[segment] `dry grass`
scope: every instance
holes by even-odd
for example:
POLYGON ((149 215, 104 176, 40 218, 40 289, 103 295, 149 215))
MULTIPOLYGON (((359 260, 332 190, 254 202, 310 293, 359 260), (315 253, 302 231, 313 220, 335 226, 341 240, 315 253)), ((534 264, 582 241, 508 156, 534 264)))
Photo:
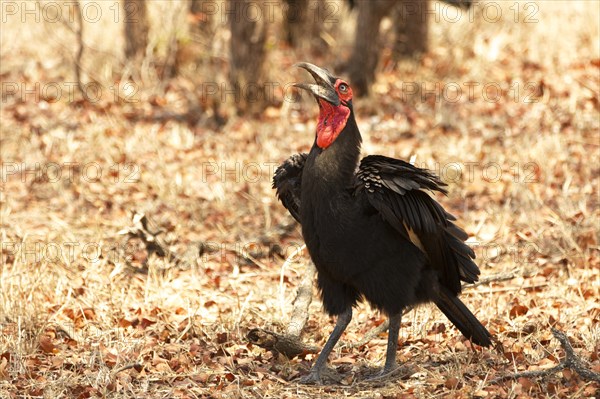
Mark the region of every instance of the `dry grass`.
MULTIPOLYGON (((312 140, 314 108, 312 102, 290 103, 268 109, 259 121, 231 117, 220 131, 212 130, 204 116, 194 125, 175 118, 155 118, 189 106, 185 89, 224 78, 227 33, 219 27, 210 55, 200 70, 188 69, 166 89, 151 72, 140 78, 139 102, 119 105, 106 98, 92 106, 63 98, 55 102, 16 95, 2 99, 2 184, 0 192, 2 259, 0 276, 0 397, 376 397, 599 397, 598 387, 567 370, 544 380, 522 380, 491 384, 490 380, 513 371, 552 367, 564 354, 550 333, 551 325, 567 332, 578 354, 600 372, 599 170, 600 166, 598 3, 578 0, 569 2, 501 2, 505 18, 492 24, 477 16, 473 22, 433 24, 431 52, 419 66, 385 60, 372 98, 356 101, 355 108, 365 140, 364 152, 398 156, 435 169, 450 183, 450 196, 440 201, 458 216, 476 248, 483 277, 514 270, 516 278, 466 289, 463 299, 504 346, 504 351, 473 350, 438 311, 426 306, 413 312, 403 321, 399 358, 406 373, 374 384, 361 381, 384 361, 385 336, 360 348, 338 347, 331 359, 343 378, 341 385, 321 388, 298 386, 296 378, 310 366, 311 357, 286 361, 247 344, 243 335, 252 327, 284 328, 296 287, 308 259, 305 253, 284 272, 284 299, 281 303, 280 266, 302 241, 298 229, 285 230, 292 221, 269 188, 273 167, 292 153, 308 150, 312 140), (207 250, 193 266, 179 267, 127 241, 118 232, 130 225, 131 210, 143 211, 156 221, 173 250, 182 253, 203 241, 207 250), (441 90, 408 95, 414 86, 431 90, 436 82, 450 90, 456 82, 464 91, 460 101, 451 103, 441 90), (526 4, 535 4, 537 24, 512 23, 514 3, 524 13, 526 4), (486 101, 479 88, 496 82, 504 91, 497 102, 486 101), (465 82, 478 82, 472 101, 468 101, 465 82), (250 249, 255 262, 239 255, 250 249), (275 246, 283 247, 283 256, 271 253, 275 246)), ((3 97, 7 82, 48 83, 73 81, 71 67, 62 57, 75 51, 68 29, 11 21, 3 24, 2 63, 3 97)), ((85 31, 90 49, 84 61, 86 71, 108 88, 120 75, 120 25, 105 19, 85 31)), ((285 82, 306 78, 286 67, 307 56, 272 43, 270 81, 285 82)), ((155 27, 152 39, 163 52, 172 21, 182 21, 176 9, 159 2, 152 4, 153 15, 165 16, 155 27)), ((314 302, 305 338, 321 346, 333 326, 314 302)), ((363 304, 343 340, 353 341, 384 319, 363 304)), ((343 57, 349 47, 348 28, 339 23, 329 26, 343 57)), ((333 65, 339 56, 313 57, 318 64, 333 65)))

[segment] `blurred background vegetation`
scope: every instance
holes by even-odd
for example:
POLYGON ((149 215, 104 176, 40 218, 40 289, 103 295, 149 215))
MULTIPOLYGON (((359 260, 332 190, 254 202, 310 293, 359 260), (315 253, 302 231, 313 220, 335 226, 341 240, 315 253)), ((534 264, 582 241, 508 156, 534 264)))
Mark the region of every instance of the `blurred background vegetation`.
MULTIPOLYGON (((577 19, 594 11, 594 2, 581 1, 571 4, 556 2, 473 2, 466 0, 448 0, 444 2, 405 0, 344 1, 312 0, 149 1, 127 0, 122 2, 100 1, 51 2, 47 1, 3 2, 3 63, 1 70, 6 80, 11 82, 11 72, 20 71, 31 77, 34 70, 43 70, 42 82, 76 82, 78 98, 100 103, 123 102, 162 108, 162 115, 189 119, 192 124, 202 121, 221 126, 234 114, 257 116, 269 107, 281 107, 285 101, 294 102, 294 94, 290 89, 290 65, 302 59, 327 66, 336 73, 347 75, 359 95, 368 95, 377 74, 395 71, 401 75, 404 69, 438 70, 448 80, 481 78, 486 69, 499 67, 495 62, 500 51, 522 51, 534 64, 545 59, 560 64, 565 58, 562 47, 532 45, 540 39, 534 32, 543 30, 554 35, 554 40, 572 41, 574 47, 594 48, 597 25, 592 19, 574 29, 577 19), (179 100, 175 103, 164 99, 175 91, 179 100)), ((21 96, 21 91, 5 84, 4 97, 21 96)), ((410 90, 410 97, 419 97, 421 93, 410 90)), ((53 89, 42 92, 52 98, 53 89)), ((134 106, 131 113, 140 114, 134 106)))

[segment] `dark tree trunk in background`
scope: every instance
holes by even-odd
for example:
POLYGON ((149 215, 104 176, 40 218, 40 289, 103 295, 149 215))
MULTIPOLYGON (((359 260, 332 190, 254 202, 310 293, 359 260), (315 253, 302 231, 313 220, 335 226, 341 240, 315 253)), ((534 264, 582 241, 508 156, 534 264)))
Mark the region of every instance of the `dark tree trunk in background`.
POLYGON ((179 75, 189 65, 198 65, 210 62, 214 42, 215 30, 215 17, 220 11, 221 4, 213 0, 191 0, 189 3, 189 12, 188 16, 189 26, 190 40, 177 40, 177 48, 173 68, 174 75, 179 75))
POLYGON ((369 87, 375 79, 375 70, 377 66, 380 51, 379 40, 379 30, 381 20, 395 3, 394 1, 386 0, 362 0, 355 2, 358 12, 356 33, 353 51, 347 68, 351 83, 355 91, 359 95, 368 95, 369 87))
POLYGON ((228 16, 231 30, 231 36, 230 49, 231 53, 230 68, 230 81, 235 91, 235 98, 238 114, 254 114, 263 110, 266 103, 263 75, 264 62, 266 54, 265 49, 268 22, 265 17, 266 13, 263 1, 247 0, 229 0, 228 4, 230 15, 228 16), (262 17, 255 17, 251 9, 256 7, 260 8, 259 12, 262 17))
POLYGON ((428 48, 428 15, 430 4, 430 0, 404 0, 395 7, 393 12, 395 29, 395 41, 392 52, 396 60, 403 58, 410 57, 426 52, 428 48))
POLYGON ((202 12, 202 0, 191 0, 190 5, 190 12, 194 14, 198 14, 198 13, 202 12))
POLYGON ((148 42, 149 24, 147 15, 146 0, 124 0, 124 11, 125 35, 125 55, 128 61, 132 61, 139 64, 144 57, 148 42))
POLYGON ((214 31, 214 15, 219 14, 219 4, 213 0, 191 0, 190 7, 190 12, 194 18, 191 27, 192 33, 200 35, 204 38, 208 39, 212 38, 214 31))
MULTIPOLYGON (((374 81, 381 48, 379 41, 379 31, 381 20, 386 16, 390 16, 394 27, 395 37, 392 52, 395 59, 411 57, 427 51, 428 37, 428 12, 430 5, 430 0, 356 0, 352 2, 358 10, 356 35, 352 54, 347 66, 351 82, 359 96, 364 96, 368 94, 371 85, 374 81)), ((462 0, 453 0, 457 3, 462 0)))
POLYGON ((303 48, 308 51, 323 50, 323 46, 326 44, 321 37, 321 33, 328 19, 338 21, 334 16, 337 5, 326 0, 283 0, 283 32, 285 41, 294 48, 303 48))
POLYGON ((300 42, 301 38, 313 32, 306 32, 308 19, 309 19, 309 0, 284 0, 285 6, 283 16, 283 20, 285 39, 290 45, 295 46, 300 42))

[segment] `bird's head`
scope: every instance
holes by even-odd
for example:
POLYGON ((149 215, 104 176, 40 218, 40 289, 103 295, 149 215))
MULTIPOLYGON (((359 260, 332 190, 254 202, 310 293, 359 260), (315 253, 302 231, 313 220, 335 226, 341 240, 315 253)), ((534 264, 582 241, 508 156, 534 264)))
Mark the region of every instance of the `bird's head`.
POLYGON ((293 85, 312 93, 317 101, 320 111, 317 127, 317 138, 316 143, 322 149, 329 147, 336 139, 345 127, 348 120, 352 112, 352 99, 353 95, 352 90, 346 81, 333 76, 326 70, 309 63, 304 62, 293 65, 308 71, 315 80, 315 84, 305 83, 297 83, 293 85))

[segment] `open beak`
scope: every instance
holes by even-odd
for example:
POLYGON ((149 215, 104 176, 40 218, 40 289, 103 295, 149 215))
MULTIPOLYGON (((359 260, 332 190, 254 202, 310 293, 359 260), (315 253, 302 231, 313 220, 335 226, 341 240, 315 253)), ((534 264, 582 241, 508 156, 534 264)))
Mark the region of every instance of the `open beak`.
POLYGON ((340 105, 340 100, 332 82, 336 79, 325 70, 309 63, 302 62, 293 65, 302 68, 308 71, 315 80, 316 84, 302 83, 295 83, 294 86, 311 92, 315 97, 323 99, 335 106, 340 105))

